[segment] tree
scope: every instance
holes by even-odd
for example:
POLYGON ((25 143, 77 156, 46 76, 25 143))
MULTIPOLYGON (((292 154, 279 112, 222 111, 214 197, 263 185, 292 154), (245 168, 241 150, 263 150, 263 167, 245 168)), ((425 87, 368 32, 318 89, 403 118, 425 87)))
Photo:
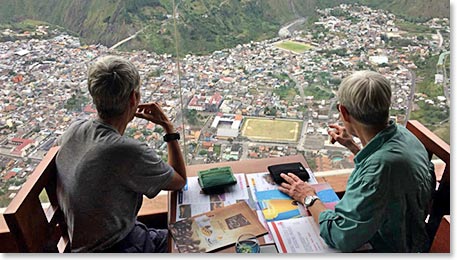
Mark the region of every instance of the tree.
POLYGON ((185 117, 187 118, 187 122, 191 125, 197 125, 198 123, 197 115, 197 111, 194 109, 186 109, 185 112, 185 117))
POLYGON ((163 128, 159 127, 155 127, 154 132, 161 134, 164 132, 163 128))

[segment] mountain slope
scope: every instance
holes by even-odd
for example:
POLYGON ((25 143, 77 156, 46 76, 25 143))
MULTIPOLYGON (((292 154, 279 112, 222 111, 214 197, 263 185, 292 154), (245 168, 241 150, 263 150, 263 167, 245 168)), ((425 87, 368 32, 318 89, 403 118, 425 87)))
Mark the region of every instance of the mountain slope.
MULTIPOLYGON (((178 8, 177 28, 179 37, 180 48, 185 52, 191 52, 197 54, 201 54, 228 47, 232 47, 238 44, 275 37, 281 25, 295 18, 312 14, 315 7, 314 0, 305 1, 287 0, 296 10, 287 5, 281 4, 287 2, 282 0, 252 1, 227 0, 223 1, 203 0, 205 1, 191 1, 181 2, 178 8)), ((174 36, 173 19, 168 19, 158 23, 149 23, 145 33, 133 41, 128 43, 128 48, 138 48, 142 46, 147 46, 158 52, 162 49, 167 49, 167 46, 174 46, 174 36)), ((155 19, 149 16, 148 20, 155 19)))
POLYGON ((357 2, 376 8, 384 9, 401 16, 404 17, 414 18, 420 20, 425 20, 434 17, 446 17, 450 18, 450 1, 444 0, 435 0, 431 1, 423 0, 402 0, 390 1, 368 0, 362 0, 357 2))
MULTIPOLYGON (((181 53, 188 53, 201 54, 251 41, 256 41, 276 36, 281 26, 299 17, 312 15, 316 7, 333 6, 343 2, 348 3, 358 2, 377 8, 387 9, 399 15, 420 19, 424 17, 450 17, 449 1, 441 0, 436 1, 422 0, 393 0, 389 1, 367 0, 175 0, 177 7, 177 29, 181 53)), ((13 24, 26 19, 41 20, 61 26, 77 34, 87 43, 99 43, 110 46, 142 29, 145 29, 135 39, 120 47, 127 49, 145 49, 161 53, 174 53, 173 0, 12 0, 0 0, 0 24, 13 24)))
MULTIPOLYGON (((89 43, 99 43, 109 46, 133 34, 146 26, 144 33, 126 46, 130 48, 144 48, 160 52, 173 52, 173 38, 172 0, 49 0, 45 1, 27 0, 0 0, 0 23, 12 23, 27 19, 41 20, 61 26, 76 33, 89 43)), ((312 14, 315 7, 314 0, 301 1, 297 0, 227 0, 223 1, 215 0, 182 1, 176 0, 179 15, 178 22, 178 30, 182 39, 184 50, 197 53, 219 49, 254 40, 275 36, 281 25, 299 16, 312 14)))

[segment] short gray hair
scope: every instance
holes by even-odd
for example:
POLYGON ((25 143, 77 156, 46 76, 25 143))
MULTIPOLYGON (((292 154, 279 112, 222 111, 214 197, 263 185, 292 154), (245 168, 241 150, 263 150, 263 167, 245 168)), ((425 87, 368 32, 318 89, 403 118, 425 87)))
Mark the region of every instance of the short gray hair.
POLYGON ((338 92, 339 103, 346 108, 351 116, 361 123, 368 125, 377 125, 384 124, 388 121, 391 102, 391 98, 392 92, 390 82, 383 76, 377 72, 369 71, 358 71, 347 77, 341 82, 338 92))
POLYGON ((106 56, 99 59, 89 68, 88 79, 88 87, 99 116, 104 119, 118 116, 124 113, 124 112, 128 106, 129 96, 133 90, 138 91, 140 83, 140 76, 135 66, 129 61, 119 57, 111 56, 106 56))

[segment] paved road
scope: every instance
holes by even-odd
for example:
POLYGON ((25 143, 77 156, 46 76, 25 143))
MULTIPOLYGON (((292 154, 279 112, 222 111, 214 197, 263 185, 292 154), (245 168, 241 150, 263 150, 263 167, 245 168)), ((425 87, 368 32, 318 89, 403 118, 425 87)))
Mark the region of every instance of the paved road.
POLYGON ((437 65, 438 69, 437 73, 438 72, 439 74, 440 70, 443 75, 443 89, 444 95, 446 98, 446 102, 449 107, 450 107, 450 101, 451 99, 450 94, 450 90, 448 86, 447 85, 448 80, 447 77, 447 71, 446 66, 447 58, 449 57, 450 53, 450 51, 446 51, 448 52, 442 52, 440 56, 437 65))
POLYGON ((306 18, 304 17, 299 17, 301 18, 297 19, 286 25, 281 28, 280 29, 278 33, 279 36, 284 35, 291 35, 293 31, 290 28, 297 25, 302 24, 306 21, 306 18))
POLYGON ((444 40, 439 30, 437 30, 438 38, 439 36, 439 41, 438 48, 441 48, 443 44, 444 40))
POLYGON ((113 46, 108 49, 112 50, 115 49, 126 42, 127 42, 137 37, 138 34, 143 32, 148 26, 147 26, 143 28, 134 34, 124 39, 113 45, 113 46))
POLYGON ((299 142, 297 146, 297 150, 300 151, 304 151, 305 149, 306 135, 308 126, 308 122, 306 121, 303 122, 302 130, 300 134, 299 142))
POLYGON ((409 120, 412 108, 414 101, 415 87, 416 79, 416 75, 414 71, 410 70, 409 70, 411 77, 411 84, 412 82, 410 93, 409 93, 407 109, 406 114, 406 118, 405 123, 409 120))

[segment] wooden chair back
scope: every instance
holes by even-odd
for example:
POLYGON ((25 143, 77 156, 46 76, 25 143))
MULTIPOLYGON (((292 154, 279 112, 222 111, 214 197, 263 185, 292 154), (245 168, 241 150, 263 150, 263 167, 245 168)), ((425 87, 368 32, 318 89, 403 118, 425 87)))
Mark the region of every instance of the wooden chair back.
POLYGON ((450 145, 446 143, 427 128, 416 120, 409 120, 407 123, 406 128, 410 131, 423 143, 429 154, 429 158, 432 159, 433 154, 445 163, 445 167, 442 175, 439 175, 435 168, 435 172, 437 183, 437 188, 433 196, 429 213, 429 218, 427 224, 427 231, 431 239, 434 238, 443 216, 450 214, 450 145))
POLYGON ((430 253, 450 253, 450 215, 444 215, 442 219, 432 243, 430 251, 430 253))
POLYGON ((70 247, 69 236, 62 212, 57 202, 56 187, 57 172, 55 160, 59 147, 53 147, 48 152, 44 158, 29 177, 17 194, 6 209, 4 213, 4 217, 12 235, 16 241, 20 252, 29 252, 33 253, 42 252, 70 252, 70 247), (40 195, 44 189, 49 199, 50 206, 44 209, 40 199, 40 195))

